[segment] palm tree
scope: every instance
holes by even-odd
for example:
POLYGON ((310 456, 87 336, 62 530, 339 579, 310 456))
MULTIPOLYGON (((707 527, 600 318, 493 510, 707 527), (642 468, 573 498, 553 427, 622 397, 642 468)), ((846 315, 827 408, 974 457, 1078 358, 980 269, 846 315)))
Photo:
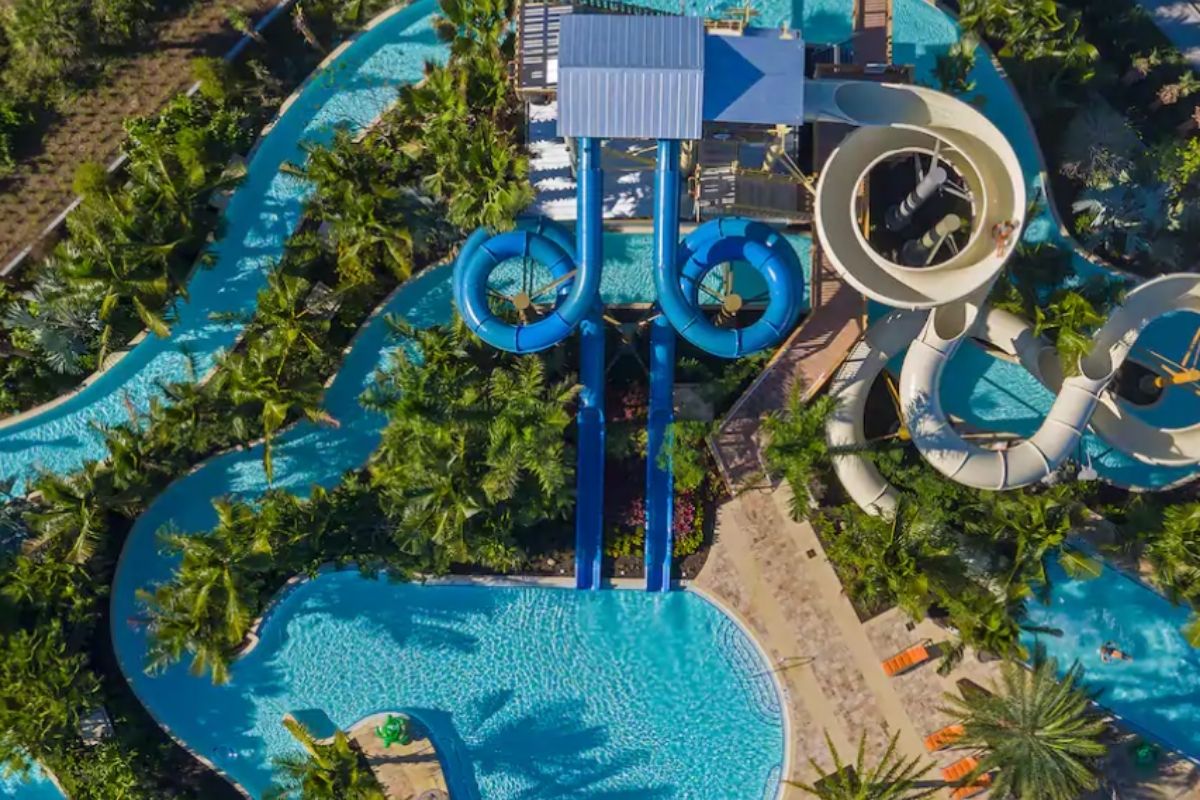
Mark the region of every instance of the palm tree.
POLYGON ((951 707, 944 709, 959 720, 966 731, 958 746, 986 750, 978 768, 967 780, 974 780, 980 773, 993 772, 993 797, 1036 797, 1048 800, 1072 800, 1097 787, 1097 762, 1107 751, 1102 741, 1107 725, 1091 710, 1089 695, 1078 686, 1083 672, 1077 663, 1058 680, 1056 660, 1037 658, 1032 670, 1011 662, 1003 665, 1000 682, 992 695, 974 696, 968 701, 956 695, 946 695, 951 707))
POLYGON ((1161 520, 1154 531, 1146 531, 1147 539, 1143 554, 1152 566, 1155 581, 1174 602, 1182 602, 1200 600, 1200 502, 1167 505, 1162 509, 1161 520))
POLYGON ((265 796, 269 800, 384 800, 385 795, 373 773, 342 730, 336 731, 330 743, 319 743, 303 724, 288 715, 282 723, 302 747, 304 755, 297 754, 279 757, 274 760, 275 769, 283 776, 278 784, 268 791, 265 796))
POLYGON ((1055 293, 1043 307, 1034 308, 1034 332, 1038 335, 1051 334, 1065 376, 1078 373, 1081 359, 1090 352, 1093 342, 1093 333, 1106 321, 1106 314, 1101 312, 1088 298, 1078 291, 1071 289, 1064 289, 1055 293))
POLYGON ((191 654, 190 672, 198 676, 211 671, 213 683, 227 683, 232 655, 245 638, 260 600, 265 569, 273 560, 275 531, 272 519, 258 514, 248 504, 222 499, 213 502, 219 520, 214 530, 198 536, 168 531, 161 534, 165 547, 183 554, 172 581, 155 586, 152 591, 139 590, 138 596, 147 609, 149 625, 148 671, 160 670, 180 660, 186 652, 191 654))
POLYGON ((970 73, 974 69, 978 39, 972 34, 966 33, 950 47, 946 54, 937 56, 935 73, 942 91, 957 94, 965 94, 974 90, 975 82, 969 79, 970 73))
POLYGON ((88 297, 66 288, 52 263, 47 272, 39 277, 33 286, 5 308, 1 323, 11 333, 5 344, 5 354, 42 362, 52 371, 59 374, 76 375, 85 371, 87 355, 94 352, 104 328, 99 318, 96 304, 88 297), (32 340, 37 352, 28 352, 14 343, 10 335, 19 333, 24 341, 32 340))
POLYGON ((1085 519, 1087 510, 1078 497, 1079 490, 1072 484, 1060 484, 1039 492, 1002 492, 983 494, 978 512, 963 517, 964 531, 1012 547, 1012 565, 1003 585, 1007 588, 1020 583, 1046 584, 1045 557, 1052 553, 1058 554, 1060 564, 1073 578, 1096 577, 1101 567, 1098 561, 1063 547, 1067 538, 1085 519))
POLYGON ((244 354, 225 355, 212 381, 212 390, 225 393, 233 405, 257 408, 263 437, 263 464, 268 482, 273 481, 273 450, 274 438, 290 417, 303 416, 314 422, 337 424, 320 405, 322 385, 315 377, 305 376, 286 382, 281 381, 281 374, 287 363, 279 350, 271 351, 264 347, 252 347, 244 354))
POLYGON ((947 527, 924 510, 924 503, 903 501, 892 516, 869 514, 852 504, 826 511, 814 521, 823 534, 830 560, 837 564, 849 594, 866 607, 877 608, 886 604, 897 603, 915 618, 922 618, 935 598, 935 588, 962 572, 962 566, 953 557, 954 547, 947 527))
POLYGON ((116 490, 110 483, 110 476, 98 462, 89 462, 81 470, 65 475, 44 471, 34 482, 32 488, 40 497, 35 510, 27 516, 35 536, 29 544, 37 551, 72 564, 83 564, 94 556, 101 541, 108 532, 112 513, 130 513, 133 507, 134 495, 116 490))
POLYGON ((487 55, 498 55, 501 47, 509 34, 509 24, 513 11, 513 0, 440 0, 442 15, 435 18, 434 25, 443 40, 451 43, 453 57, 464 57, 481 53, 487 55))
POLYGON ((809 516, 813 504, 815 488, 829 467, 829 455, 825 429, 828 419, 837 405, 831 396, 824 395, 807 403, 803 402, 803 389, 797 385, 793 390, 785 410, 773 413, 763 420, 763 429, 768 441, 764 454, 768 466, 782 475, 792 490, 791 511, 794 518, 799 519, 809 516))
POLYGON ((225 10, 227 19, 233 28, 240 33, 249 37, 259 45, 264 47, 268 44, 265 39, 255 26, 252 19, 242 8, 235 6, 227 6, 225 10))
POLYGON ((293 7, 291 12, 293 25, 295 29, 299 32, 309 46, 321 53, 325 53, 326 50, 309 25, 308 21, 301 2, 297 2, 293 7))
POLYGON ((834 765, 833 771, 827 773, 811 758, 809 764, 821 778, 812 784, 787 780, 783 781, 788 785, 794 786, 821 800, 914 800, 932 795, 939 786, 919 787, 918 782, 933 766, 927 763, 922 765, 920 758, 906 759, 896 754, 898 734, 893 734, 882 756, 872 766, 866 763, 866 733, 861 734, 854 765, 844 764, 828 733, 824 736, 834 765))
POLYGON ((511 567, 517 555, 514 532, 549 519, 560 518, 569 510, 574 454, 564 441, 573 417, 570 411, 577 389, 570 381, 551 382, 539 357, 515 357, 489 352, 461 326, 417 331, 401 326, 421 357, 419 361, 401 348, 364 402, 387 413, 389 421, 370 466, 371 481, 391 522, 400 551, 433 570, 445 569, 452 562, 481 563, 498 568, 511 567))

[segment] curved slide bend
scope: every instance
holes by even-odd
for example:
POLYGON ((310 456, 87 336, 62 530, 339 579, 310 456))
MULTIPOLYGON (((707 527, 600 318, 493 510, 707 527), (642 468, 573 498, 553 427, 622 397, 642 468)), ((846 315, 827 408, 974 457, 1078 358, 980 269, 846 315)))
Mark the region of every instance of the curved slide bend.
POLYGON ((691 343, 709 353, 726 358, 736 358, 758 352, 779 342, 793 327, 800 313, 803 268, 794 250, 779 232, 763 222, 737 217, 728 217, 708 221, 698 227, 680 243, 675 265, 656 266, 655 282, 660 308, 677 332, 691 343), (699 303, 700 285, 711 270, 729 262, 746 262, 761 275, 768 289, 768 303, 761 318, 743 328, 721 328, 709 321, 699 303), (680 270, 676 277, 674 268, 677 264, 680 270))
MULTIPOLYGON (((1101 436, 1136 459, 1152 464, 1177 465, 1200 463, 1200 424, 1178 429, 1156 429, 1123 411, 1117 398, 1106 390, 1145 326, 1156 318, 1179 310, 1200 313, 1200 275, 1174 274, 1153 279, 1133 289, 1096 334, 1091 352, 1079 361, 1079 374, 1062 379, 1055 400, 1040 428, 1029 438, 1004 450, 991 450, 967 441, 954 430, 941 407, 937 391, 945 366, 963 339, 972 334, 980 315, 978 307, 968 302, 951 304, 935 309, 905 359, 900 382, 900 399, 914 443, 929 462, 946 476, 973 487, 998 490, 1017 488, 1045 479, 1072 455, 1089 423, 1101 436)), ((1022 360, 1041 381, 1051 387, 1055 382, 1053 350, 1042 348, 1033 356, 1029 343, 1019 348, 1028 354, 1022 360)))
POLYGON ((176 319, 168 339, 148 336, 96 380, 66 400, 0 427, 0 479, 16 479, 18 491, 40 467, 65 475, 88 461, 108 457, 103 441, 92 428, 94 423, 115 425, 127 421, 130 407, 145 411, 163 383, 192 380, 211 371, 220 352, 235 345, 243 324, 215 321, 222 316, 242 319, 252 314, 267 271, 283 253, 285 241, 299 223, 312 186, 280 169, 287 162, 302 163, 306 144, 329 142, 339 125, 362 130, 394 103, 397 83, 419 81, 425 60, 444 60, 447 50, 430 30, 428 20, 435 7, 431 0, 421 1, 377 20, 329 62, 302 88, 259 141, 248 164, 247 173, 224 212, 225 231, 213 250, 217 260, 211 268, 197 270, 188 287, 188 300, 175 304, 176 319))
POLYGON ((1004 135, 978 110, 954 97, 925 87, 861 82, 813 80, 806 84, 805 117, 811 120, 839 122, 860 127, 845 138, 822 169, 817 191, 815 223, 827 256, 848 283, 875 300, 897 308, 925 309, 965 298, 990 285, 1013 249, 1017 234, 1000 243, 992 236, 996 225, 1009 224, 1018 234, 1024 222, 1026 187, 1020 162, 1004 135), (865 177, 875 165, 888 158, 913 153, 937 154, 962 176, 972 197, 972 224, 966 244, 949 260, 927 267, 908 267, 893 262, 873 250, 862 233, 855 207, 865 177))

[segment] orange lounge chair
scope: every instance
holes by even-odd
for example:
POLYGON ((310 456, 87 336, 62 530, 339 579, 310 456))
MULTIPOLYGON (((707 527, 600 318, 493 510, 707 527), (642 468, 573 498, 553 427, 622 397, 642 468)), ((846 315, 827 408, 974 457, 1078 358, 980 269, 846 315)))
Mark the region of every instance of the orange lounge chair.
POLYGON ((952 724, 941 729, 931 734, 925 738, 924 743, 928 751, 933 752, 946 748, 962 737, 965 733, 964 727, 960 724, 952 724))
POLYGON ((929 650, 928 641, 912 646, 881 663, 886 674, 890 677, 897 676, 913 669, 929 661, 933 657, 929 650))
MULTIPOLYGON (((975 757, 969 756, 959 760, 941 770, 943 778, 947 783, 956 783, 972 773, 980 764, 975 757)), ((991 785, 991 775, 983 774, 970 784, 955 789, 952 795, 953 800, 964 800, 982 792, 991 785)))
POLYGON ((991 784, 991 774, 985 773, 969 786, 964 786, 957 789, 952 793, 952 800, 965 800, 978 794, 988 789, 991 784))

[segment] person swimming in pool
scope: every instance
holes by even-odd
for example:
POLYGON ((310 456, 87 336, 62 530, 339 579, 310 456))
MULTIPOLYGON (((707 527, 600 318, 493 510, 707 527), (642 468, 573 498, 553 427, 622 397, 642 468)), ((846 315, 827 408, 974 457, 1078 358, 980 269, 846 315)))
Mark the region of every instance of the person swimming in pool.
POLYGON ((1119 649, 1113 641, 1107 641, 1099 649, 1101 660, 1106 663, 1116 660, 1123 661, 1132 661, 1132 656, 1119 649))

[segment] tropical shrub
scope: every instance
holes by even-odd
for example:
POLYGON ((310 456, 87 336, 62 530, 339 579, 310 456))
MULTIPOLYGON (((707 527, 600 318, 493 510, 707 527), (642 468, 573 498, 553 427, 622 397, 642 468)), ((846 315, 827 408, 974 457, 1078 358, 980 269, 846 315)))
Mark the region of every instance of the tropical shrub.
POLYGON ((969 701, 955 695, 947 695, 948 711, 964 725, 965 733, 955 746, 985 749, 977 771, 963 780, 966 784, 985 772, 993 772, 992 792, 998 797, 1037 797, 1049 800, 1072 800, 1098 787, 1097 774, 1100 760, 1108 750, 1102 741, 1107 725, 1090 707, 1091 698, 1081 687, 1082 670, 1076 663, 1059 678, 1056 660, 1038 659, 1031 670, 1010 662, 1002 666, 1001 679, 990 694, 973 695, 969 701))
POLYGON ((937 786, 923 786, 921 779, 933 766, 916 757, 906 758, 897 753, 898 733, 891 736, 887 747, 875 763, 868 762, 866 756, 866 733, 861 734, 854 763, 844 762, 827 731, 825 737, 834 768, 826 773, 812 758, 809 762, 812 770, 821 778, 810 784, 789 780, 785 782, 820 800, 914 800, 932 795, 939 790, 937 786))
POLYGON ((829 467, 829 455, 824 426, 837 404, 831 396, 824 395, 806 404, 801 400, 801 388, 795 387, 786 409, 766 417, 763 422, 763 431, 768 440, 764 453, 768 466, 782 474, 792 491, 791 511, 794 518, 800 519, 809 515, 818 485, 823 479, 829 467))
POLYGON ((574 453, 564 435, 574 420, 572 409, 579 387, 570 379, 553 379, 540 358, 500 355, 466 333, 463 327, 415 330, 400 324, 399 331, 414 344, 419 361, 405 349, 398 350, 367 401, 388 413, 389 422, 369 470, 401 550, 442 571, 455 562, 475 562, 501 570, 521 560, 515 533, 551 519, 565 518, 573 506, 574 453))
POLYGON ((384 800, 386 795, 360 752, 354 748, 346 734, 340 730, 336 731, 331 742, 319 743, 307 729, 293 718, 286 717, 283 724, 301 746, 303 753, 279 757, 274 760, 275 771, 282 777, 266 795, 269 800, 384 800))
POLYGON ((958 95, 970 93, 974 90, 975 82, 970 79, 970 74, 974 68, 978 43, 977 37, 966 33, 944 53, 937 56, 934 74, 942 91, 958 95))

